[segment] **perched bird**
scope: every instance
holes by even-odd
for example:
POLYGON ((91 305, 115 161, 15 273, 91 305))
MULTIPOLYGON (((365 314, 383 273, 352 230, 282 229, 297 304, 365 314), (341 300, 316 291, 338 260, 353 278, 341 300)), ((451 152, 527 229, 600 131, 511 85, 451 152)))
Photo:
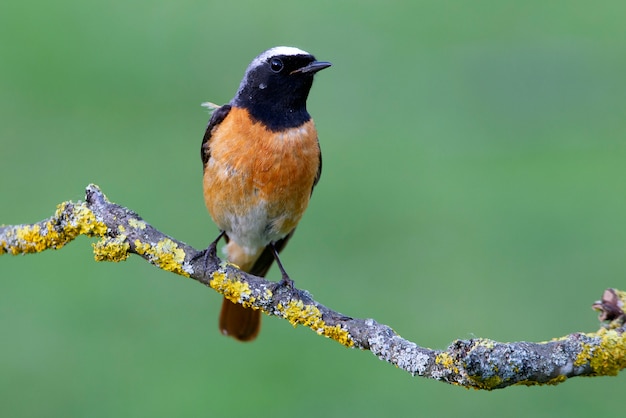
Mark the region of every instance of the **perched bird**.
MULTIPOLYGON (((330 66, 329 62, 317 61, 313 55, 297 48, 280 46, 264 51, 250 63, 236 94, 230 103, 217 108, 212 114, 202 141, 201 154, 204 169, 203 182, 204 199, 212 219, 225 236, 227 259, 247 272, 257 276, 265 276, 275 258, 282 274, 281 285, 292 285, 277 256, 292 235, 306 208, 313 190, 321 175, 322 161, 316 128, 306 108, 306 101, 316 73, 330 66)), ((245 308, 224 298, 219 321, 219 328, 222 333, 242 341, 250 341, 256 337, 260 328, 260 311, 245 308)))

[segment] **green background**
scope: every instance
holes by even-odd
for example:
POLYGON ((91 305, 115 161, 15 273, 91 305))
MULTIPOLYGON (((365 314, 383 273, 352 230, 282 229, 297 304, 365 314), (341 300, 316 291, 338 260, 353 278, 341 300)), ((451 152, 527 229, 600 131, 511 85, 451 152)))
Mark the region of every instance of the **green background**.
MULTIPOLYGON (((134 210, 160 230, 201 249, 217 234, 201 197, 200 143, 208 118, 200 103, 230 101, 251 58, 275 44, 298 46, 335 65, 317 76, 308 107, 318 125, 325 169, 310 207, 282 259, 297 284, 328 306, 355 317, 374 317, 420 345, 443 349, 456 338, 541 341, 573 332, 597 330, 598 322, 590 307, 606 287, 626 287, 626 76, 626 4, 622 1, 385 1, 245 2, 207 1, 2 1, 0 16, 0 224, 30 223, 51 215, 60 201, 82 199, 84 187, 93 181, 113 200, 134 210)), ((275 318, 264 318, 263 332, 253 344, 240 344, 219 335, 216 325, 220 296, 199 284, 159 270, 135 257, 122 264, 94 263, 89 239, 82 237, 61 251, 21 257, 3 256, 0 265, 0 415, 8 417, 387 416, 613 416, 624 393, 626 378, 574 379, 556 387, 516 387, 490 393, 467 390, 411 376, 361 351, 350 350, 275 318)))

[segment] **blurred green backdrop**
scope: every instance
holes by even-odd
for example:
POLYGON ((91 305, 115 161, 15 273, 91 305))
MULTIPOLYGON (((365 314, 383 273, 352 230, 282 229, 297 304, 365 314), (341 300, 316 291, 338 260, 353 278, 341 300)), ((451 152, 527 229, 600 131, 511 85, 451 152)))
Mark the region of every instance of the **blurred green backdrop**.
MULTIPOLYGON (((544 340, 576 331, 593 331, 599 326, 590 305, 608 287, 625 287, 626 251, 626 41, 624 1, 460 1, 318 2, 198 1, 2 1, 0 13, 0 223, 28 223, 50 216, 59 201, 82 198, 85 185, 97 182, 113 201, 134 209, 159 229, 201 249, 217 234, 202 202, 199 146, 208 117, 199 104, 204 101, 227 102, 234 93, 249 61, 265 48, 284 44, 300 47, 335 65, 318 76, 308 106, 318 125, 325 169, 310 207, 283 260, 299 286, 312 292, 318 300, 350 316, 375 318, 422 345, 441 349, 455 339, 476 336, 505 340, 544 340)), ((0 412, 2 416, 90 417, 305 416, 581 416, 614 414, 614 400, 623 394, 626 377, 572 380, 557 387, 508 389, 487 394, 411 377, 364 352, 349 350, 274 318, 265 318, 261 338, 247 346, 219 336, 216 327, 220 296, 199 284, 161 271, 134 257, 123 264, 94 263, 89 240, 83 237, 61 251, 0 259, 0 412)))

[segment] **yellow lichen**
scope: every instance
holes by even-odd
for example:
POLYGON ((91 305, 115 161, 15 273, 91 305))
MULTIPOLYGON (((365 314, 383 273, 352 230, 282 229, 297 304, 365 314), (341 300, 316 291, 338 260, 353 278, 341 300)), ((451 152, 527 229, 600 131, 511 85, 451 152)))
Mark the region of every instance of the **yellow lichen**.
POLYGON ((183 267, 183 263, 185 258, 185 253, 173 240, 166 238, 160 241, 154 246, 150 248, 147 252, 152 255, 151 261, 162 269, 168 271, 188 277, 189 277, 189 273, 186 272, 183 267))
POLYGON ((32 225, 25 225, 21 226, 16 229, 16 236, 19 241, 19 246, 15 246, 11 248, 13 254, 39 252, 48 248, 44 237, 40 234, 41 229, 39 225, 36 224, 32 225))
MULTIPOLYGON (((253 304, 257 299, 253 296, 250 288, 248 284, 244 282, 236 280, 229 280, 226 274, 219 270, 212 274, 212 278, 209 284, 211 287, 221 293, 226 298, 235 303, 238 303, 247 308, 259 309, 253 306, 253 304)), ((264 296, 271 297, 271 292, 267 291, 264 296)))
POLYGON ((318 308, 313 305, 306 305, 300 300, 291 300, 286 306, 282 304, 278 304, 277 309, 293 326, 302 325, 309 327, 319 334, 323 335, 336 341, 347 347, 352 347, 354 342, 347 331, 343 329, 340 325, 330 326, 325 323, 318 308))
POLYGON ((578 354, 574 362, 574 366, 579 367, 584 365, 588 363, 591 358, 591 356, 593 349, 592 345, 588 344, 583 344, 581 352, 578 354))
POLYGON ((223 293, 224 286, 229 282, 225 273, 219 270, 216 271, 212 273, 212 278, 209 283, 210 287, 220 292, 221 293, 223 293))
POLYGON ((592 343, 585 343, 581 352, 576 360, 576 364, 584 364, 588 361, 595 375, 613 376, 618 374, 620 370, 626 368, 626 333, 620 333, 614 330, 601 329, 596 334, 587 334, 588 336, 601 339, 598 344, 592 343))
POLYGON ((322 335, 332 339, 347 347, 351 347, 354 346, 354 342, 349 333, 339 325, 331 326, 324 325, 322 335))
MULTIPOLYGON (((93 212, 82 203, 74 204, 70 202, 65 202, 58 205, 54 217, 39 224, 15 226, 14 233, 17 242, 7 246, 9 251, 13 254, 40 252, 49 249, 59 249, 79 235, 98 236, 105 236, 108 227, 103 223, 97 220, 93 212), (68 214, 68 205, 72 206, 68 214)), ((7 236, 13 235, 8 232, 7 236)))
POLYGON ((134 242, 135 247, 135 251, 140 255, 143 255, 151 249, 151 245, 147 243, 143 243, 139 240, 137 238, 134 242))
POLYGON ((477 388, 487 390, 492 390, 497 388, 503 381, 501 377, 496 375, 485 378, 479 378, 475 376, 470 376, 470 379, 473 381, 477 388))
POLYGON ((129 226, 143 230, 146 228, 146 224, 144 221, 140 220, 132 219, 131 217, 128 222, 129 226))
POLYGON ((93 244, 92 245, 94 249, 94 257, 96 261, 107 261, 118 262, 126 260, 130 255, 129 251, 130 245, 126 240, 126 236, 121 235, 113 239, 104 239, 93 244))
MULTIPOLYGON (((348 332, 339 325, 330 326, 325 323, 318 308, 312 305, 306 305, 300 300, 291 300, 286 306, 282 304, 278 304, 277 309, 281 315, 290 322, 293 326, 302 325, 309 327, 319 334, 323 335, 336 341, 347 347, 351 347, 355 344, 348 332)), ((259 299, 266 301, 272 298, 272 292, 267 288, 262 295, 253 295, 252 291, 247 283, 228 276, 225 272, 225 268, 230 264, 224 263, 218 270, 213 273, 209 285, 230 300, 243 306, 248 308, 259 309, 258 304, 259 299)))
POLYGON ((50 221, 43 223, 43 228, 39 224, 27 225, 22 225, 15 228, 15 235, 17 239, 18 243, 10 248, 12 254, 40 252, 51 248, 56 249, 60 248, 73 239, 78 235, 71 230, 68 226, 59 233, 55 228, 55 225, 50 221))
MULTIPOLYGON (((108 227, 102 222, 97 220, 95 214, 84 203, 74 204, 71 212, 72 222, 68 222, 64 229, 65 233, 73 238, 79 235, 98 236, 103 236, 106 234, 108 227)), ((60 218, 66 209, 68 202, 64 202, 59 205, 55 214, 55 218, 60 218)))
POLYGON ((167 238, 165 238, 155 244, 144 243, 137 239, 133 243, 135 248, 135 252, 140 255, 148 255, 149 261, 164 270, 168 271, 187 277, 191 276, 184 268, 185 253, 183 249, 179 248, 175 242, 167 238))
POLYGON ((287 306, 280 304, 278 305, 278 309, 287 320, 295 327, 300 324, 314 329, 315 330, 320 327, 323 323, 319 309, 312 305, 306 305, 300 300, 290 300, 287 306))
POLYGON ((459 370, 453 358, 446 352, 442 352, 436 356, 435 359, 435 363, 441 365, 447 369, 457 374, 459 373, 459 370))

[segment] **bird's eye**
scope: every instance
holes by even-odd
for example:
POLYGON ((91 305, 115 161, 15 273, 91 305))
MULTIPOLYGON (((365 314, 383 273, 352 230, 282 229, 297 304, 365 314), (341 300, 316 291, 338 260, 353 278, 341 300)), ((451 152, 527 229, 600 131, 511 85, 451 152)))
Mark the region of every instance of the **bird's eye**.
POLYGON ((283 69, 284 65, 282 61, 280 59, 276 58, 272 58, 269 63, 270 65, 271 70, 276 73, 280 72, 283 69))

